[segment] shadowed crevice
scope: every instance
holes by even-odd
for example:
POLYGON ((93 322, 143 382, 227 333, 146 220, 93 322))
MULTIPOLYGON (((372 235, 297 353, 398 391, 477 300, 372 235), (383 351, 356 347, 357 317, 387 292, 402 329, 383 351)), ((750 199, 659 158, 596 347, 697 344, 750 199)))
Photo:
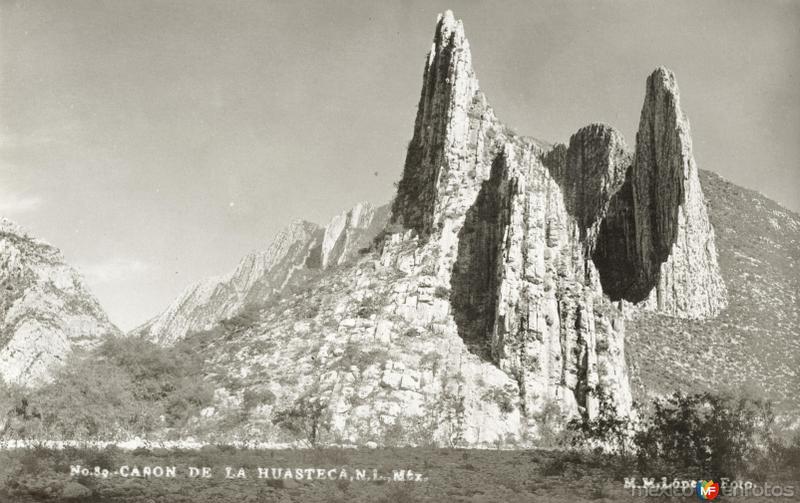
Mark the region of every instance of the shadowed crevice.
POLYGON ((490 178, 484 181, 474 204, 467 211, 463 227, 459 233, 458 253, 451 277, 451 299, 454 317, 459 333, 471 352, 488 361, 492 361, 491 343, 497 311, 498 291, 501 279, 500 274, 503 240, 508 224, 507 169, 504 156, 498 155, 492 163, 490 178))
POLYGON ((638 302, 645 299, 654 285, 642 287, 637 280, 637 269, 638 261, 636 253, 636 233, 633 209, 632 188, 629 171, 625 181, 619 191, 612 196, 606 216, 601 222, 595 246, 591 257, 598 271, 603 291, 613 302, 623 299, 633 302, 638 302))

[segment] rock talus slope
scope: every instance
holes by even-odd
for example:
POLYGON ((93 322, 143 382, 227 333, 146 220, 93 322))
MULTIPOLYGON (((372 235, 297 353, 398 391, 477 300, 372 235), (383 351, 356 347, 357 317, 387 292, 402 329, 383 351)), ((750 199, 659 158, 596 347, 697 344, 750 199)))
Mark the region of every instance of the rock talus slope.
POLYGON ((0 217, 0 377, 8 383, 32 384, 48 378, 53 368, 75 348, 94 346, 104 335, 115 335, 120 332, 110 321, 77 272, 65 263, 59 250, 41 240, 35 238, 7 219, 0 217))

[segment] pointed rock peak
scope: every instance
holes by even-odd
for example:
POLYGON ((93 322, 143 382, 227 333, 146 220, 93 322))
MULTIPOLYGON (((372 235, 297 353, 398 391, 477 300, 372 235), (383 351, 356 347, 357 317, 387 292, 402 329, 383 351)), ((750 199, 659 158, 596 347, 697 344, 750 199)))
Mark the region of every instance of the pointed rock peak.
POLYGON ((386 223, 388 210, 386 206, 376 208, 368 202, 360 202, 350 209, 334 217, 325 227, 320 249, 320 265, 323 269, 333 265, 340 265, 353 257, 356 252, 369 247, 373 238, 386 223))
POLYGON ((426 81, 432 78, 434 84, 438 81, 442 82, 434 86, 444 90, 443 83, 446 87, 455 88, 460 85, 455 80, 474 79, 469 43, 466 37, 462 21, 455 18, 450 10, 438 15, 436 29, 432 46, 427 58, 425 71, 426 81))
POLYGON ((443 13, 440 13, 437 18, 437 26, 434 41, 434 46, 439 46, 446 44, 455 47, 468 49, 469 45, 465 35, 462 21, 455 18, 451 10, 447 10, 443 13))
POLYGON ((633 210, 636 230, 636 251, 639 277, 634 287, 636 300, 650 292, 651 303, 664 313, 691 318, 701 318, 717 314, 726 304, 726 294, 717 262, 713 229, 709 222, 692 149, 689 122, 680 107, 678 86, 674 74, 664 67, 658 67, 648 78, 631 172, 632 198, 630 206, 633 210))
POLYGON ((634 196, 638 207, 647 208, 652 211, 646 242, 641 243, 642 251, 652 269, 651 274, 658 274, 657 265, 666 260, 676 239, 679 206, 685 204, 686 188, 685 180, 696 175, 687 120, 680 109, 678 87, 673 73, 663 67, 659 67, 648 77, 645 98, 640 119, 633 170, 634 196))
MULTIPOLYGON (((438 16, 433 43, 425 64, 422 87, 413 136, 408 149, 403 175, 392 211, 392 221, 415 230, 422 236, 430 235, 438 226, 448 185, 453 185, 474 168, 461 161, 482 156, 484 136, 494 118, 479 88, 472 66, 471 55, 462 22, 456 19, 450 10, 438 16)), ((477 184, 468 190, 477 193, 477 184)))
POLYGON ((444 29, 448 29, 452 30, 456 25, 461 23, 460 19, 457 21, 452 11, 448 9, 443 12, 438 14, 437 19, 437 23, 438 25, 437 30, 441 33, 444 29))
POLYGON ((648 136, 648 129, 650 134, 657 130, 662 131, 666 128, 674 128, 679 135, 682 143, 690 148, 691 144, 688 121, 680 106, 680 92, 674 73, 665 67, 661 66, 653 71, 647 79, 646 92, 639 127, 639 134, 648 136))
POLYGON ((658 88, 662 88, 670 91, 677 95, 678 93, 678 86, 673 72, 664 66, 660 66, 652 72, 648 78, 648 88, 654 89, 658 88))

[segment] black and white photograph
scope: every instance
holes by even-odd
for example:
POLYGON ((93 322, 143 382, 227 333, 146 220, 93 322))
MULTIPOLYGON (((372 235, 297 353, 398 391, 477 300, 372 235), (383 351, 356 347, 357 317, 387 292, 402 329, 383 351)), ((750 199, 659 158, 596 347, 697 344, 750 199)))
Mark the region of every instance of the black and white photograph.
POLYGON ((777 502, 800 500, 800 0, 584 0, 478 1, 456 0, 0 0, 0 503, 517 503, 682 501, 777 502))

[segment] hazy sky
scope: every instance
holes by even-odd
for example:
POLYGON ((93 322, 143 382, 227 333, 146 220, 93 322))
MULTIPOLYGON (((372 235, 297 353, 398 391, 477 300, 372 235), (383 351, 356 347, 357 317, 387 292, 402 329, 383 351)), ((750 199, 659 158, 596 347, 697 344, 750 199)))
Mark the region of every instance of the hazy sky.
POLYGON ((615 125, 633 145, 647 75, 658 65, 668 65, 677 75, 684 109, 690 118, 697 164, 746 187, 756 189, 794 210, 800 210, 800 1, 608 1, 460 2, 136 1, 0 1, 0 212, 62 249, 68 261, 81 269, 114 322, 126 330, 159 312, 192 281, 230 270, 246 252, 264 247, 279 229, 298 217, 322 223, 360 200, 387 203, 399 178, 419 96, 424 59, 431 42, 437 13, 449 7, 464 21, 478 77, 498 116, 523 134, 563 142, 581 126, 598 121, 615 125))

